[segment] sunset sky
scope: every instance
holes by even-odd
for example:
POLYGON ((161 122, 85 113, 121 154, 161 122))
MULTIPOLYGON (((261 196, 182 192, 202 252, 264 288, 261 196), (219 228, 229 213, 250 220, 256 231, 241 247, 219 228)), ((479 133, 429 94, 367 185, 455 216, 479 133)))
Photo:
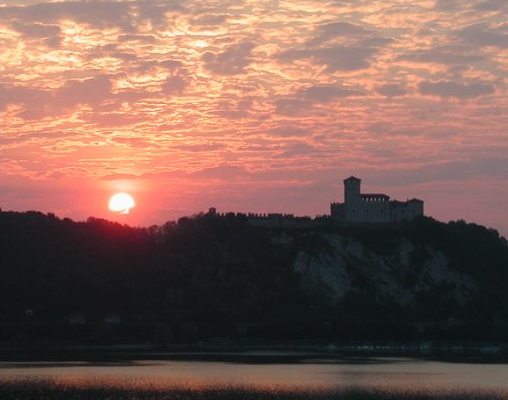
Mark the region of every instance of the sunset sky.
POLYGON ((508 236, 508 0, 437 0, 264 1, 260 0, 138 1, 71 1, 51 2, 0 0, 0 132, 1 146, 0 205, 3 210, 38 210, 81 220, 93 215, 136 225, 158 224, 216 206, 219 211, 284 212, 311 216, 328 213, 330 201, 342 201, 342 179, 353 174, 361 178, 364 192, 382 192, 400 200, 415 197, 425 200, 425 213, 441 220, 462 219, 487 225, 508 236), (138 204, 129 215, 116 215, 107 209, 109 197, 117 191, 130 192, 138 204))

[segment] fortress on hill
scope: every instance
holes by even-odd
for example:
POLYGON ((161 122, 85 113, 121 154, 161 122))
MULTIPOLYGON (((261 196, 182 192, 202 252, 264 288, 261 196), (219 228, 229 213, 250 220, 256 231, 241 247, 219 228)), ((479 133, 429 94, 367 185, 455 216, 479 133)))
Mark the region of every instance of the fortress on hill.
POLYGON ((410 221, 416 217, 424 215, 424 201, 417 199, 413 199, 405 201, 390 200, 389 196, 385 194, 362 194, 360 189, 361 179, 352 176, 344 180, 344 203, 330 203, 331 215, 319 215, 314 218, 296 216, 292 214, 272 213, 218 213, 215 208, 210 208, 207 215, 220 217, 227 216, 245 217, 251 225, 268 228, 279 227, 308 228, 321 226, 330 222, 340 225, 382 223, 394 223, 410 221))
POLYGON ((347 223, 380 223, 409 221, 418 216, 423 216, 424 202, 418 199, 412 199, 404 202, 390 199, 389 195, 376 193, 374 194, 362 194, 360 189, 361 183, 361 179, 352 176, 344 180, 344 203, 331 203, 331 215, 336 221, 347 223))

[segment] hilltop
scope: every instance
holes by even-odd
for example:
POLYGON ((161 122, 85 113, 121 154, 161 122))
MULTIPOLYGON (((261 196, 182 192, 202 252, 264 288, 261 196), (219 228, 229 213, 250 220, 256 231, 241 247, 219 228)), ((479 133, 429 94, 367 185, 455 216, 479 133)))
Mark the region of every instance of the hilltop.
POLYGON ((186 343, 219 338, 237 341, 311 340, 332 343, 360 341, 421 341, 425 340, 504 341, 508 333, 508 242, 494 230, 461 221, 442 223, 427 217, 419 217, 410 223, 369 226, 337 226, 326 220, 306 226, 254 226, 245 215, 199 215, 148 228, 135 228, 95 218, 80 222, 35 212, 1 212, 0 216, 1 246, 0 316, 2 321, 1 340, 8 343, 186 343))

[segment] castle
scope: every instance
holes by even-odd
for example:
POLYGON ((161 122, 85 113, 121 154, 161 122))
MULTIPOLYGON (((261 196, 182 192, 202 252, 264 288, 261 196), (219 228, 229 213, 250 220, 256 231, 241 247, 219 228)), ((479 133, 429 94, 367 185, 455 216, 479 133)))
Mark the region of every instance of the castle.
POLYGON ((395 200, 390 200, 389 196, 385 194, 362 194, 360 190, 361 180, 353 176, 344 180, 344 203, 331 203, 331 215, 336 221, 347 223, 384 223, 409 221, 418 216, 423 216, 423 209, 424 201, 417 199, 412 199, 404 202, 395 200))

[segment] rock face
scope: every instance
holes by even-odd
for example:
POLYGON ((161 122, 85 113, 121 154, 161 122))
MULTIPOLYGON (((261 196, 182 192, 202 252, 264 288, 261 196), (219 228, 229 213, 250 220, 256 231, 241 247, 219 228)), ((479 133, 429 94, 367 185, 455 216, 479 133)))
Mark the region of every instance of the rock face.
POLYGON ((411 304, 418 295, 439 288, 446 290, 450 298, 463 305, 476 292, 476 285, 472 277, 465 273, 461 273, 451 268, 448 258, 441 252, 429 246, 417 247, 407 240, 401 239, 387 252, 379 253, 354 238, 332 234, 318 234, 319 244, 310 251, 301 249, 294 258, 293 268, 301 277, 303 290, 322 291, 334 302, 340 301, 350 292, 363 293, 380 301, 389 300, 404 306, 411 304))

